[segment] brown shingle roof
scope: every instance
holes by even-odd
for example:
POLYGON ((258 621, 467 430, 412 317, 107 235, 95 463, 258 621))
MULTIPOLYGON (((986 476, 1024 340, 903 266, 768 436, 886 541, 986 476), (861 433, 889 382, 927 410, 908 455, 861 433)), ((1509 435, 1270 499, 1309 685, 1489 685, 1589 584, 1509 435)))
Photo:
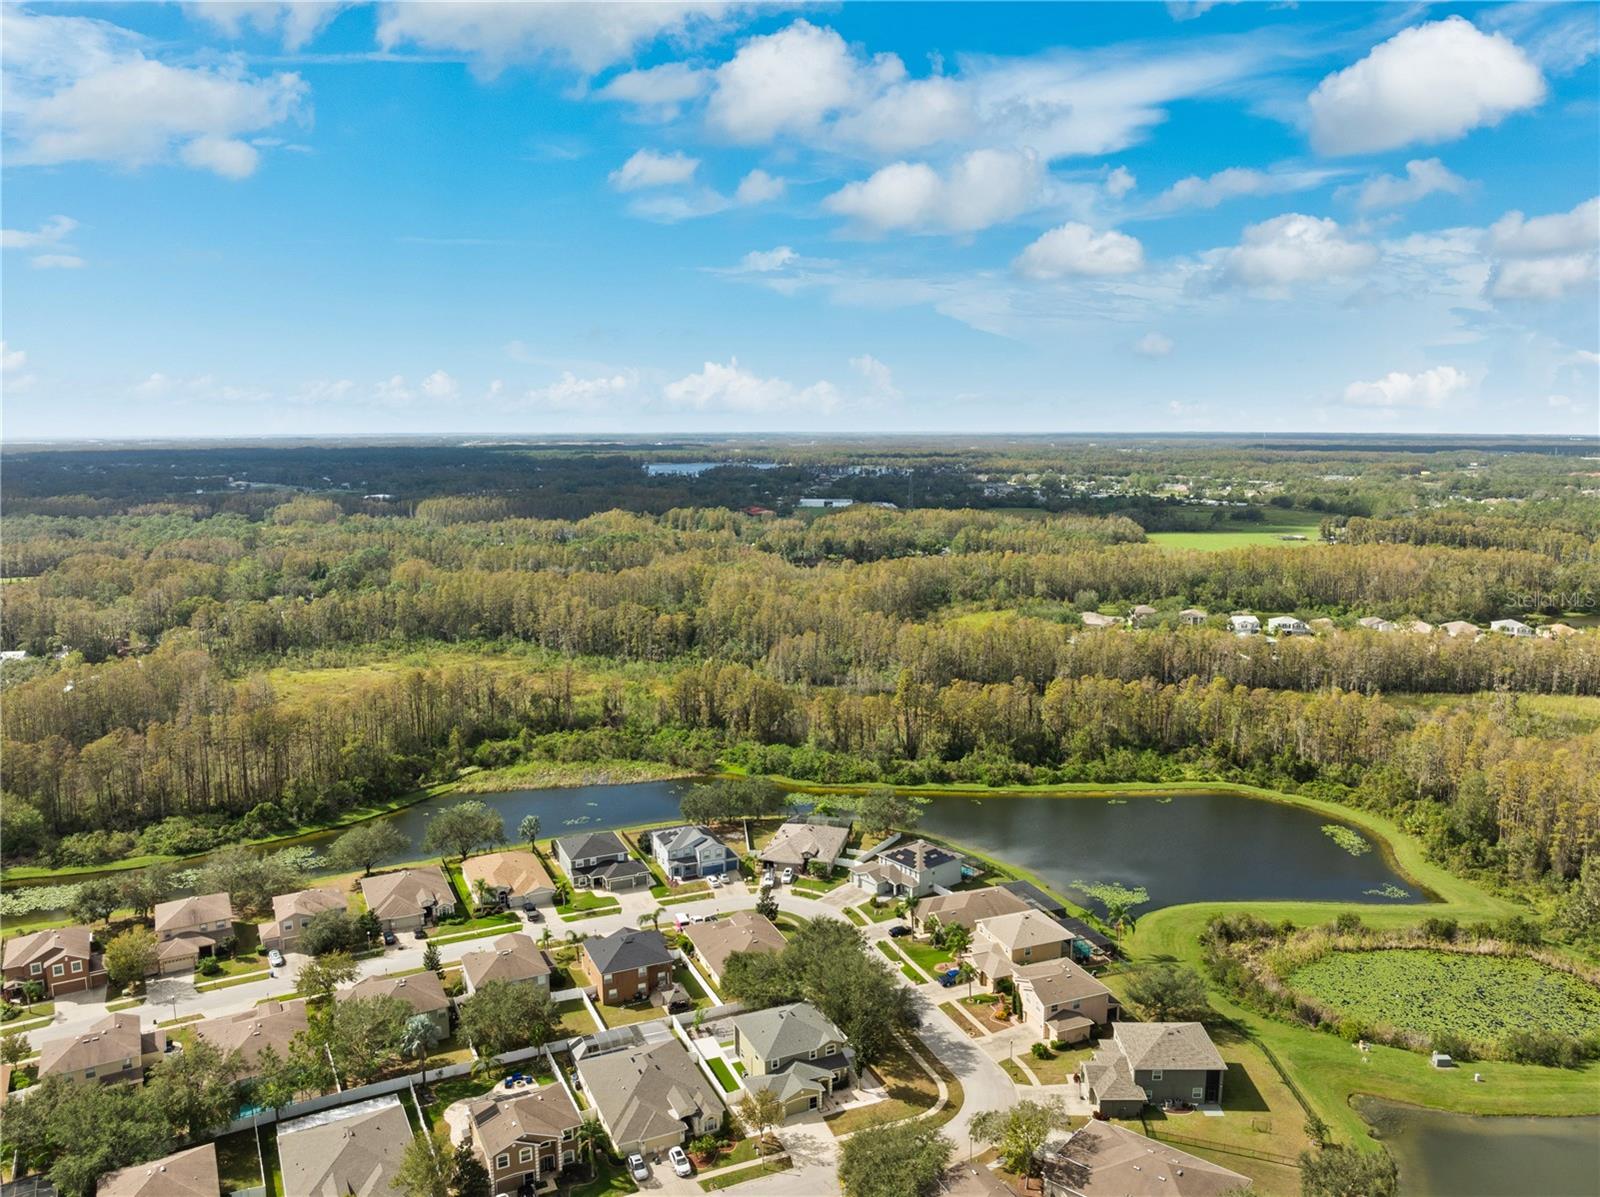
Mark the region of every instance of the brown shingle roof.
POLYGON ((157 904, 154 909, 154 926, 157 933, 186 931, 204 923, 208 925, 221 921, 232 922, 235 916, 229 896, 226 891, 175 899, 157 904))
POLYGON ((285 1193, 297 1197, 392 1197, 398 1191, 394 1186, 406 1148, 413 1138, 412 1125, 398 1097, 387 1095, 280 1123, 276 1135, 285 1193))
POLYGON ((290 919, 310 916, 331 909, 347 909, 347 899, 343 893, 331 887, 315 887, 273 897, 273 910, 275 920, 280 923, 290 919))
POLYGON ((57 959, 89 959, 92 953, 92 931, 86 926, 70 926, 16 936, 4 942, 3 957, 3 969, 8 970, 26 967, 35 962, 46 965, 57 959))
POLYGON ((150 1038, 141 1033, 139 1015, 131 1012, 120 1012, 108 1015, 77 1035, 44 1043, 39 1049, 39 1075, 43 1077, 57 1073, 75 1073, 91 1068, 119 1071, 129 1059, 136 1069, 144 1052, 146 1038, 152 1039, 153 1050, 165 1049, 165 1033, 158 1030, 150 1038))
POLYGON ((240 1051, 247 1066, 253 1066, 263 1050, 270 1046, 281 1058, 286 1057, 293 1038, 308 1027, 305 999, 296 999, 286 1003, 271 1001, 233 1015, 203 1020, 194 1026, 195 1038, 211 1043, 225 1053, 234 1050, 240 1051))
POLYGON ((363 878, 360 884, 370 910, 381 919, 411 918, 422 913, 425 901, 431 900, 439 907, 454 907, 455 894, 443 872, 437 868, 405 870, 363 878))
POLYGON ((687 929, 687 935, 695 947, 697 955, 720 977, 729 957, 735 952, 779 952, 787 945, 783 935, 769 919, 753 911, 737 911, 727 917, 710 922, 691 924, 687 929))
POLYGON ((95 1184, 96 1197, 218 1197, 221 1191, 217 1156, 214 1143, 206 1144, 145 1163, 131 1166, 105 1175, 95 1184))
POLYGON ((959 924, 973 931, 979 921, 1003 914, 1018 913, 1031 909, 1027 902, 1008 889, 998 886, 987 887, 924 898, 916 904, 915 913, 919 920, 935 914, 942 925, 959 924))
POLYGON ((390 975, 367 977, 339 993, 342 1000, 365 999, 381 996, 391 996, 403 1000, 417 1013, 429 1013, 436 1010, 449 1008, 450 1003, 437 974, 426 971, 400 976, 390 975))
POLYGON ((461 964, 464 975, 474 991, 491 981, 523 982, 551 974, 551 966, 544 953, 528 935, 512 933, 495 939, 491 948, 474 950, 463 954, 461 964))
POLYGON ((818 859, 831 864, 841 855, 849 836, 848 828, 829 825, 791 822, 782 825, 759 855, 760 860, 781 865, 801 865, 813 859, 818 859))
POLYGON ((522 1090, 511 1093, 499 1091, 470 1105, 468 1111, 472 1126, 485 1151, 490 1157, 509 1150, 520 1141, 532 1143, 561 1140, 564 1131, 575 1128, 581 1124, 582 1118, 563 1087, 552 1082, 533 1090, 522 1090))
POLYGON ((989 917, 979 923, 979 931, 1011 953, 1023 948, 1068 943, 1074 936, 1053 919, 1035 910, 1028 910, 989 917))
POLYGON ((1114 1038, 1133 1069, 1208 1070, 1221 1070, 1227 1067, 1199 1022, 1167 1023, 1145 1023, 1119 1022, 1115 1029, 1114 1038))
POLYGON ((1051 1187, 1088 1197, 1216 1197, 1250 1186, 1250 1178, 1107 1121, 1091 1120, 1066 1139, 1048 1142, 1040 1154, 1051 1187))
POLYGON ((1016 968, 1014 974, 1018 982, 1028 984, 1045 1006, 1091 997, 1108 995, 1111 990, 1069 959, 1064 957, 1016 968))
POLYGON ((494 890, 504 888, 515 894, 526 894, 545 889, 553 889, 553 883, 545 868, 532 852, 525 850, 508 850, 470 858, 462 863, 462 873, 470 894, 475 891, 477 880, 481 879, 494 890))

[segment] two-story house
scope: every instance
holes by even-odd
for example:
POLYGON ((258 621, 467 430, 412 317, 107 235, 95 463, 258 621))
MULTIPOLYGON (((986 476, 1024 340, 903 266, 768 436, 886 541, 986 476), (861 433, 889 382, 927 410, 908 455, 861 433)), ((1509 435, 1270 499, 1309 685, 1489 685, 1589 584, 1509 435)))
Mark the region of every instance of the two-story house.
POLYGON ((360 885, 369 910, 376 916, 386 931, 416 930, 454 913, 457 899, 454 889, 440 867, 406 869, 362 878, 360 885))
POLYGON ((298 950, 301 936, 315 915, 330 910, 344 910, 348 907, 345 895, 333 887, 317 887, 275 896, 273 900, 273 919, 258 925, 259 940, 262 946, 286 953, 298 950))
POLYGON ((942 926, 960 925, 970 932, 975 932, 979 921, 1004 914, 1017 913, 1030 909, 1029 903, 1008 888, 993 885, 929 896, 918 901, 914 908, 914 918, 928 931, 936 924, 942 926))
POLYGON ((93 941, 93 934, 87 926, 70 926, 15 936, 5 941, 0 966, 4 989, 8 996, 15 996, 29 980, 42 984, 46 997, 96 988, 107 982, 102 958, 93 941))
POLYGON ((527 934, 511 933, 495 939, 490 947, 466 952, 461 956, 461 965, 467 993, 472 994, 486 984, 497 981, 529 985, 549 993, 552 968, 547 956, 527 934))
POLYGON ((489 1171, 491 1193, 515 1193, 526 1188, 536 1191, 576 1159, 575 1134, 583 1119, 563 1086, 553 1083, 531 1088, 505 1089, 499 1086, 488 1096, 472 1103, 467 1110, 471 1141, 489 1171))
POLYGON ((260 1056, 269 1046, 281 1060, 286 1059, 294 1038, 309 1027, 306 999, 294 999, 286 1002, 271 1000, 234 1014, 205 1019, 194 1025, 194 1036, 217 1047, 224 1054, 236 1050, 240 1051, 246 1069, 245 1076, 253 1076, 260 1056))
POLYGON ((949 850, 924 840, 918 839, 892 848, 851 867, 852 878, 858 886, 876 894, 918 898, 931 894, 938 888, 949 889, 960 883, 962 876, 962 858, 949 850))
POLYGON ((397 1096, 384 1095, 278 1123, 276 1130, 276 1143, 283 1193, 310 1197, 389 1197, 401 1191, 397 1183, 413 1131, 405 1108, 397 1096))
POLYGON ((384 975, 367 977, 338 992, 338 1000, 344 1001, 385 996, 401 1000, 416 1014, 426 1015, 433 1025, 432 1042, 437 1044, 451 1034, 453 1007, 437 974, 429 970, 400 976, 384 975))
POLYGON ((1033 964, 1014 966, 1013 978, 1024 1022, 1042 1039, 1073 1043, 1087 1040, 1097 1027, 1103 1027, 1117 1019, 1120 1011, 1119 1004, 1108 988, 1066 956, 1033 964))
POLYGON ((583 942, 580 960, 584 973, 597 992, 597 1000, 606 1005, 621 1005, 646 999, 655 991, 672 988, 675 960, 663 937, 658 932, 625 927, 609 935, 587 939, 583 942))
POLYGON ((619 836, 609 830, 558 838, 554 845, 558 864, 567 874, 575 888, 588 888, 614 891, 648 887, 653 879, 648 867, 633 857, 619 836))
POLYGON ((41 1080, 50 1076, 63 1076, 70 1080, 101 1083, 142 1083, 144 1070, 162 1057, 166 1047, 166 1032, 160 1029, 144 1033, 140 1028, 140 1016, 135 1012, 111 1013, 76 1035, 44 1042, 39 1049, 38 1074, 41 1080))
POLYGON ((1141 1023, 1117 1022, 1112 1036, 1080 1070, 1080 1093, 1108 1117, 1138 1117, 1144 1105, 1177 1102, 1193 1105, 1220 1102, 1226 1066, 1201 1023, 1141 1023))
POLYGON ((221 1192, 219 1167, 215 1143, 206 1144, 105 1174, 95 1184, 95 1197, 214 1197, 221 1192))
POLYGON ((843 1034, 826 1016, 808 1003, 793 1003, 739 1015, 732 1020, 736 1052, 745 1069, 744 1085, 752 1091, 767 1090, 777 1094, 787 1116, 821 1107, 828 1094, 852 1083, 854 1054, 843 1034))
POLYGON ((1019 967, 1057 959, 1070 954, 1074 935, 1054 919, 1036 910, 1028 910, 998 915, 980 920, 977 924, 969 951, 972 964, 982 982, 992 985, 1001 978, 1010 976, 1019 967))
POLYGON ((724 1101, 678 1039, 670 1038, 655 1044, 582 1057, 575 1068, 582 1086, 618 1153, 659 1152, 720 1129, 725 1112, 724 1101))
POLYGON ((1052 1137, 1035 1153, 1042 1173, 1043 1197, 1220 1197, 1244 1193, 1252 1187, 1251 1178, 1114 1123, 1093 1118, 1065 1137, 1052 1137))
POLYGON ((158 941, 155 971, 162 974, 194 969, 201 957, 215 955, 230 948, 235 938, 234 913, 229 895, 225 891, 180 898, 157 904, 154 909, 154 929, 158 941))
POLYGON ((738 857, 708 830, 702 826, 686 825, 650 832, 651 854, 671 884, 738 871, 738 857))

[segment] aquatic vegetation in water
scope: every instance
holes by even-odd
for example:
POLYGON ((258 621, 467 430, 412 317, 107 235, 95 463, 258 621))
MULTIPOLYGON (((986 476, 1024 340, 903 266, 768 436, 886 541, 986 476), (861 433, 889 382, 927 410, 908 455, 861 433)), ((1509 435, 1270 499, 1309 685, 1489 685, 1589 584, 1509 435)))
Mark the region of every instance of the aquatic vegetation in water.
POLYGON ((1124 798, 1111 798, 1106 800, 1108 805, 1126 805, 1128 800, 1124 798))
POLYGON ((1372 845, 1366 839, 1353 829, 1341 824, 1325 824, 1322 831, 1341 848, 1352 856, 1361 856, 1371 851, 1372 845))
POLYGON ((1370 888, 1363 891, 1365 895, 1397 900, 1404 900, 1410 898, 1410 892, 1404 888, 1393 883, 1386 883, 1380 888, 1370 888))
POLYGON ((1171 804, 1174 800, 1172 795, 1156 797, 1155 801, 1161 805, 1171 804))

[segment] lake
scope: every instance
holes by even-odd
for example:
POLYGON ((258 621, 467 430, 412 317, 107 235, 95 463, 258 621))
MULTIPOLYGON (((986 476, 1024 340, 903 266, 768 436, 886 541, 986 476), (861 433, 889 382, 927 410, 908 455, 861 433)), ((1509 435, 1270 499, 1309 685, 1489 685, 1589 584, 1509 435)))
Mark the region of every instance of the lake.
POLYGON ((1212 900, 1422 901, 1425 897, 1395 872, 1378 849, 1352 856, 1323 831, 1330 819, 1314 811, 1235 793, 1198 793, 1165 796, 940 798, 930 802, 921 823, 925 830, 1037 873, 1050 886, 1094 905, 1077 890, 1076 883, 1118 882, 1147 888, 1151 900, 1134 914, 1173 905, 1212 900), (1407 890, 1406 899, 1385 898, 1380 891, 1390 884, 1407 890))
POLYGON ((777 468, 776 462, 710 461, 703 462, 661 462, 647 463, 646 468, 648 477, 671 476, 681 476, 696 477, 709 470, 722 467, 733 466, 743 468, 766 470, 777 468))
POLYGON ((1398 1161, 1401 1197, 1600 1197, 1600 1117, 1481 1117, 1443 1112, 1367 1098, 1357 1099, 1358 1108, 1398 1161))

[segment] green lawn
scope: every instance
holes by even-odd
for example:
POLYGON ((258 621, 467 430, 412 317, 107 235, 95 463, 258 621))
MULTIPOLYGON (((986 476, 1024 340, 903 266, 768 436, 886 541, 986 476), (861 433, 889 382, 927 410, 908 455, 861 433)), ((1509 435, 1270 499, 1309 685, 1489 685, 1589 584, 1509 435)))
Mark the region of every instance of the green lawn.
POLYGON ((561 1029, 568 1037, 591 1034, 599 1029, 581 999, 572 999, 557 1003, 556 1009, 562 1014, 561 1029))
POLYGON ((602 1156, 598 1160, 597 1176, 594 1180, 575 1185, 566 1191, 568 1197, 617 1197, 638 1192, 638 1188, 621 1161, 613 1161, 602 1156))
POLYGON ((882 1080, 888 1095, 885 1100, 849 1110, 835 1112, 825 1116, 837 1137, 878 1122, 904 1119, 931 1108, 937 1102, 937 1085, 910 1054, 903 1044, 896 1040, 882 1058, 871 1066, 882 1080))
POLYGON ((905 937, 894 942, 901 952, 931 976, 936 974, 936 965, 957 963, 949 951, 909 937, 905 937))
POLYGON ((866 926, 868 921, 855 907, 846 907, 843 912, 849 920, 858 926, 866 926))
POLYGON ((728 1066, 721 1059, 713 1057, 708 1062, 710 1068, 725 1092, 730 1093, 736 1092, 740 1086, 728 1066))
POLYGON ((1280 545, 1305 546, 1318 543, 1321 516, 1306 514, 1286 514, 1272 522, 1256 524, 1228 524, 1214 530, 1158 532, 1147 533, 1148 541, 1167 549, 1210 550, 1230 549, 1257 545, 1280 545), (1286 535, 1305 536, 1305 540, 1283 540, 1286 535))
MULTIPOLYGON (((224 1136, 215 1141, 221 1187, 224 1194, 263 1185, 262 1161, 258 1152, 256 1134, 254 1128, 224 1136)), ((270 1126, 265 1134, 270 1137, 273 1133, 270 1126)))
POLYGON ((1017 1085, 1028 1086, 1034 1083, 1014 1060, 1007 1058, 999 1061, 1000 1066, 1017 1085))
POLYGON ((1028 1051, 1025 1055, 1019 1046, 1018 1053, 1042 1085, 1067 1084, 1082 1063, 1095 1052, 1092 1046, 1074 1047, 1053 1052, 1049 1058, 1041 1060, 1028 1051))
POLYGON ((712 1192, 764 1176, 788 1170, 794 1165, 786 1155, 699 1181, 699 1187, 706 1192, 712 1192))
POLYGON ((607 1028, 644 1022, 665 1017, 667 1013, 661 1008, 645 1002, 636 1005, 626 1006, 616 1006, 597 1003, 597 1008, 607 1028))
POLYGON ((444 1126, 443 1112, 455 1102, 484 1095, 494 1088, 504 1074, 504 1069, 497 1067, 489 1072, 478 1076, 471 1075, 430 1082, 427 1087, 431 1097, 422 1109, 430 1128, 444 1126))
POLYGON ((557 913, 564 916, 589 912, 600 913, 618 912, 621 908, 620 902, 613 896, 606 894, 598 894, 591 890, 573 890, 570 901, 556 907, 557 913))

